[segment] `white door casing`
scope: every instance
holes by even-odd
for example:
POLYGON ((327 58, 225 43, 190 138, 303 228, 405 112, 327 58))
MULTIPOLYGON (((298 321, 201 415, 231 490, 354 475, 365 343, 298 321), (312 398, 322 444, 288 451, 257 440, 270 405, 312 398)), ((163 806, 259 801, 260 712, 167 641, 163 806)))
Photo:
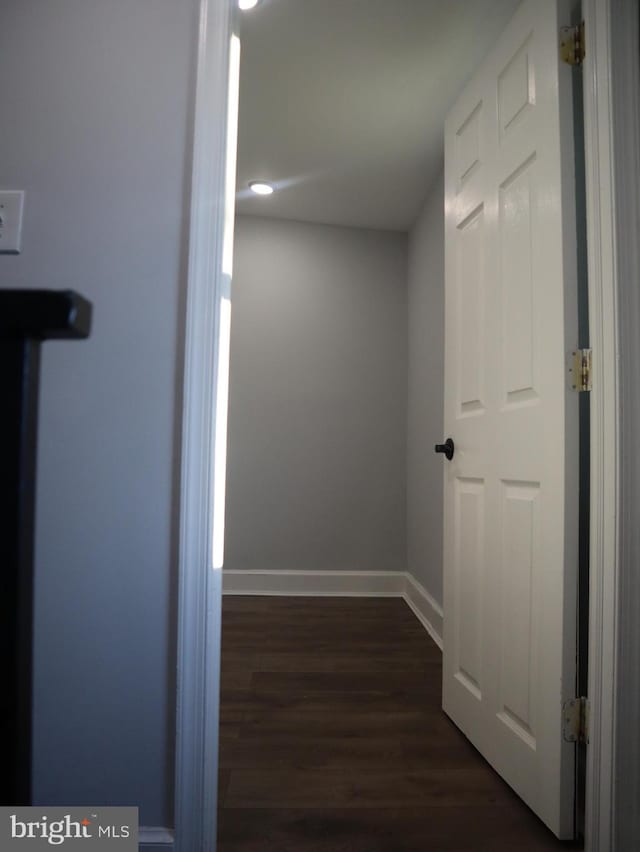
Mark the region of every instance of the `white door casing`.
POLYGON ((575 624, 578 540, 578 406, 567 379, 566 356, 577 340, 576 249, 571 68, 560 63, 558 47, 559 27, 570 22, 570 0, 524 0, 500 39, 450 111, 445 128, 446 341, 445 350, 445 436, 452 436, 457 450, 445 469, 443 708, 511 786, 560 838, 573 837, 574 769, 575 747, 562 740, 562 705, 575 691, 575 624))

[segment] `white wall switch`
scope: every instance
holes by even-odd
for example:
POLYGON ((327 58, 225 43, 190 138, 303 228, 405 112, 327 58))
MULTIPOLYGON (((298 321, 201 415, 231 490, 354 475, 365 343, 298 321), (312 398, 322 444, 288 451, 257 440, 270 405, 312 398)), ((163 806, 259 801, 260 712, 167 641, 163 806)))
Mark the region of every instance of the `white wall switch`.
POLYGON ((20 254, 23 209, 24 203, 24 191, 4 191, 0 190, 0 254, 20 254))

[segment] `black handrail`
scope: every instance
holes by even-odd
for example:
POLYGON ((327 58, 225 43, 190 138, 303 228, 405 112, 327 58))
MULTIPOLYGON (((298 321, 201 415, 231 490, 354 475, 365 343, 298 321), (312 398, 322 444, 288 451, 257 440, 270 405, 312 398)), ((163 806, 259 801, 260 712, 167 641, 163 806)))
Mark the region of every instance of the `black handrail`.
POLYGON ((48 339, 81 339, 90 336, 92 304, 74 291, 28 290, 0 290, 0 658, 3 664, 4 675, 0 696, 0 717, 2 721, 3 755, 0 777, 0 806, 21 806, 31 804, 33 637, 33 554, 40 353, 41 342, 48 339))

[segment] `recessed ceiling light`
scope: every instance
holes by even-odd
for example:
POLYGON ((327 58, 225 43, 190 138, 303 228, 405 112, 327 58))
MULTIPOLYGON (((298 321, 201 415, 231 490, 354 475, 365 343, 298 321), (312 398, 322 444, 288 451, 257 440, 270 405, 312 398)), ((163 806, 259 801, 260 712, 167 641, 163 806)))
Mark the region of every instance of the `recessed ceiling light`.
POLYGON ((270 184, 266 182, 262 181, 250 181, 249 184, 249 188, 255 193, 259 195, 271 195, 274 191, 274 187, 270 184))
POLYGON ((238 0, 238 6, 241 11, 247 11, 252 9, 258 4, 259 0, 238 0))

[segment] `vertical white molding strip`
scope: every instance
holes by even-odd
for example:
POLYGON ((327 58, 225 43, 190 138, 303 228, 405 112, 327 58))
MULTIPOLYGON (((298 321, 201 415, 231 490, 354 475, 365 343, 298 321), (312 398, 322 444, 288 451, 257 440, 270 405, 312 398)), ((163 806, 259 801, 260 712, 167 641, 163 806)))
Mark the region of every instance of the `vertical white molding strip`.
POLYGON ((614 785, 614 850, 640 849, 640 491, 640 384, 638 377, 640 354, 640 40, 638 0, 612 0, 611 44, 615 46, 612 58, 612 112, 616 216, 617 281, 619 313, 620 485, 618 602, 615 731, 616 738, 614 759, 615 777, 618 783, 614 785))
POLYGON ((221 569, 214 570, 213 549, 214 489, 214 445, 217 421, 216 410, 220 332, 220 309, 224 296, 228 294, 228 275, 223 275, 229 52, 233 23, 232 0, 201 0, 198 42, 185 350, 180 522, 175 791, 175 849, 179 852, 216 852, 217 770, 219 691, 221 569))
POLYGON ((593 352, 593 389, 591 393, 590 603, 589 624, 589 693, 592 720, 587 762, 586 823, 586 852, 613 852, 614 758, 615 736, 616 630, 618 555, 619 482, 617 292, 615 237, 615 200, 611 100, 611 0, 583 0, 587 48, 584 66, 584 90, 590 341, 593 352))

